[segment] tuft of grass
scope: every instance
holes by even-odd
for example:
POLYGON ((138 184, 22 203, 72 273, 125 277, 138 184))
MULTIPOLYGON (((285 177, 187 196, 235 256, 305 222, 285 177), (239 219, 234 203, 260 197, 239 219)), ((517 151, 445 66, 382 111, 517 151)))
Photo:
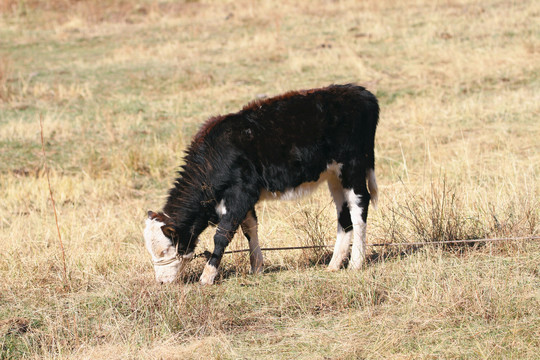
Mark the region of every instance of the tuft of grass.
POLYGON ((334 208, 333 201, 320 209, 320 202, 312 203, 299 206, 299 212, 301 216, 291 218, 293 227, 296 232, 299 246, 313 247, 313 248, 302 250, 302 255, 306 264, 327 264, 332 256, 331 249, 327 248, 326 245, 332 244, 335 238, 334 234, 335 230, 334 225, 335 221, 328 215, 327 207, 334 208))
POLYGON ((408 192, 406 201, 392 204, 387 212, 383 213, 382 223, 386 228, 385 233, 389 235, 388 242, 431 242, 476 239, 484 238, 489 232, 476 213, 471 211, 468 213, 459 192, 455 186, 449 186, 444 179, 441 183, 431 183, 429 193, 425 195, 408 192))
MULTIPOLYGON (((432 242, 477 239, 493 237, 507 237, 534 236, 540 230, 538 226, 539 214, 538 210, 539 200, 526 193, 517 195, 498 203, 497 209, 492 202, 484 203, 478 200, 470 204, 466 204, 466 195, 461 191, 456 184, 452 185, 447 184, 446 179, 431 182, 428 194, 422 192, 414 193, 403 183, 401 187, 407 195, 405 200, 392 202, 382 213, 379 221, 388 242, 395 243, 422 242, 428 243, 432 242)), ((465 244, 445 244, 444 247, 469 246, 465 244)))

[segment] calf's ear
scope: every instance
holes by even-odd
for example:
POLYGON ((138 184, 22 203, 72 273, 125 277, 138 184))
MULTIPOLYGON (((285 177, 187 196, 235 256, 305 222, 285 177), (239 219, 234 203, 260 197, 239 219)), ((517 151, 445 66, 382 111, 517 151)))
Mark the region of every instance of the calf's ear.
POLYGON ((156 217, 157 215, 156 213, 150 210, 147 213, 149 219, 152 219, 156 217))
POLYGON ((165 236, 166 236, 170 239, 173 239, 176 235, 176 231, 173 225, 163 225, 161 228, 161 229, 165 236))

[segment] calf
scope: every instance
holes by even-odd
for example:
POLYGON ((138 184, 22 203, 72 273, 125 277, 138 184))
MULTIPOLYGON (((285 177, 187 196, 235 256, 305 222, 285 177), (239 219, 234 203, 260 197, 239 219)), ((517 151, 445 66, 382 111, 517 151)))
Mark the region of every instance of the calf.
POLYGON ((195 136, 185 155, 185 161, 171 190, 162 212, 156 213, 149 211, 144 232, 145 244, 152 257, 157 281, 162 283, 174 281, 193 257, 199 234, 210 224, 217 224, 213 252, 206 265, 199 281, 203 284, 212 284, 217 274, 222 254, 240 226, 249 243, 252 273, 262 271, 263 261, 258 239, 255 205, 261 199, 292 199, 313 191, 320 182, 326 181, 336 206, 338 222, 337 237, 333 254, 328 270, 338 270, 348 254, 351 237, 353 244, 348 269, 359 269, 364 261, 367 212, 370 199, 375 206, 377 199, 377 188, 374 170, 374 140, 379 114, 379 108, 376 97, 363 87, 347 84, 309 90, 291 92, 272 98, 252 102, 236 113, 210 118, 195 136))

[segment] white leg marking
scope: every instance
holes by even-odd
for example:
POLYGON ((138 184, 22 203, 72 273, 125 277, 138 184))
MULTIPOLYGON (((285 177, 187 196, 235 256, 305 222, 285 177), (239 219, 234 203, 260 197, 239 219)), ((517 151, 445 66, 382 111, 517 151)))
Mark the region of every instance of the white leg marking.
POLYGON ((336 211, 338 220, 336 241, 332 258, 328 266, 327 270, 332 271, 338 271, 344 259, 348 256, 351 232, 346 232, 339 223, 339 219, 345 199, 344 191, 340 181, 337 177, 328 178, 328 186, 336 206, 336 211))
POLYGON ((352 231, 346 232, 342 229, 341 225, 338 224, 338 229, 335 247, 332 257, 327 269, 329 271, 338 271, 342 264, 344 259, 348 256, 349 251, 349 247, 352 231))
POLYGON ((200 279, 200 283, 203 285, 212 285, 217 274, 218 273, 217 268, 207 263, 202 274, 200 279))
POLYGON ((249 237, 250 259, 251 269, 252 273, 258 273, 262 272, 263 266, 263 257, 262 252, 260 248, 258 239, 257 222, 251 212, 249 212, 248 215, 242 224, 241 223, 242 231, 249 237))
POLYGON ((357 269, 361 268, 365 257, 366 239, 366 224, 362 219, 362 209, 359 205, 361 198, 361 196, 354 193, 352 189, 345 191, 345 196, 348 202, 353 226, 353 243, 350 261, 348 267, 350 269, 357 269))

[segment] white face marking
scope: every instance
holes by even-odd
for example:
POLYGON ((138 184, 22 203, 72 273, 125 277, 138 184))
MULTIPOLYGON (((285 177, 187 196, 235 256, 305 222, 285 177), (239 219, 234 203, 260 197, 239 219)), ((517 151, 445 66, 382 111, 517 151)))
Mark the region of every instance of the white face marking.
MULTIPOLYGON (((148 218, 146 221, 146 226, 143 233, 147 250, 151 254, 153 262, 157 262, 170 260, 176 257, 177 252, 170 239, 165 236, 161 228, 166 224, 157 220, 148 218)), ((166 265, 154 265, 156 281, 163 283, 168 283, 173 282, 184 269, 190 259, 183 257, 166 265)))
POLYGON ((172 247, 172 243, 163 233, 161 229, 162 226, 166 225, 166 224, 157 220, 148 218, 146 221, 146 226, 143 235, 144 235, 145 243, 147 249, 151 255, 154 261, 158 260, 163 257, 162 252, 167 250, 168 248, 172 247))
POLYGON ((226 209, 224 200, 222 199, 219 204, 215 207, 216 213, 219 215, 217 216, 222 216, 226 214, 227 213, 227 209, 226 209))

